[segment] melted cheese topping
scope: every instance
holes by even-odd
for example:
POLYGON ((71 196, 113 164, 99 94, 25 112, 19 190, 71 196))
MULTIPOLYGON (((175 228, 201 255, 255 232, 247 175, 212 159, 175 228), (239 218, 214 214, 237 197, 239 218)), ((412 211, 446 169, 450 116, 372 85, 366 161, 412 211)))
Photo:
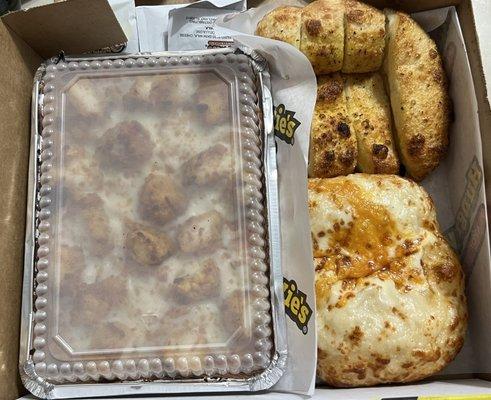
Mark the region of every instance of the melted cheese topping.
POLYGON ((395 176, 357 174, 333 179, 313 179, 309 181, 309 203, 316 272, 316 313, 318 336, 318 374, 324 381, 336 386, 355 386, 394 382, 405 382, 423 378, 443 368, 459 352, 465 334, 467 314, 463 286, 463 274, 459 261, 439 232, 434 207, 428 195, 414 183, 395 176))

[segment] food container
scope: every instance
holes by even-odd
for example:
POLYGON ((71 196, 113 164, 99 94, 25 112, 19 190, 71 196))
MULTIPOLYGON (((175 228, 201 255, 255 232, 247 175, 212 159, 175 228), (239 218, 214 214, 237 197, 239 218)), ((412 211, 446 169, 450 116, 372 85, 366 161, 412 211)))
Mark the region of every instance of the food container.
POLYGON ((39 397, 54 398, 102 396, 130 394, 137 385, 139 394, 216 391, 250 391, 270 388, 281 376, 286 362, 286 347, 279 245, 275 149, 272 134, 272 111, 268 72, 261 57, 232 49, 228 50, 118 58, 63 58, 50 61, 38 71, 33 98, 31 176, 21 344, 21 375, 26 387, 39 397))

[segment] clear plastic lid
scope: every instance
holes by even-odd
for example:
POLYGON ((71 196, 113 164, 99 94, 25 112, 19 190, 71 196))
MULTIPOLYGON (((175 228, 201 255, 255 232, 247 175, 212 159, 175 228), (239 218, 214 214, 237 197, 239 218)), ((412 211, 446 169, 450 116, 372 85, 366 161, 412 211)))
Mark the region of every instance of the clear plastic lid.
POLYGON ((268 279, 267 247, 262 187, 260 119, 254 72, 246 55, 213 55, 173 58, 169 57, 59 63, 48 67, 44 79, 41 167, 39 198, 38 238, 33 361, 38 374, 55 382, 109 379, 172 378, 212 376, 250 377, 268 367, 273 352, 268 279))

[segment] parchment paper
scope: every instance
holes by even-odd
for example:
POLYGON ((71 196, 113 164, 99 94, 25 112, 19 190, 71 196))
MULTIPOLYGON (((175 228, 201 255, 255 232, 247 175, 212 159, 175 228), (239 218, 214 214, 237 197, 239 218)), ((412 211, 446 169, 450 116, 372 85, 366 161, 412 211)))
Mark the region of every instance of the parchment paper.
MULTIPOLYGON (((139 46, 140 52, 157 52, 169 50, 169 43, 168 39, 169 31, 169 15, 171 11, 190 6, 190 4, 172 4, 170 5, 148 6, 140 6, 136 8, 136 14, 138 33, 139 46)), ((202 3, 208 3, 220 10, 226 9, 230 12, 244 10, 246 6, 246 0, 210 0, 202 3)), ((180 49, 183 50, 190 50, 188 49, 180 49)))
MULTIPOLYGON (((450 7, 413 14, 413 16, 436 42, 442 55, 449 80, 449 88, 454 110, 454 119, 450 132, 450 146, 448 155, 438 168, 422 183, 433 198, 442 230, 451 244, 460 256, 466 276, 468 302, 470 319, 467 337, 463 348, 455 360, 443 371, 442 375, 477 373, 491 373, 491 349, 489 335, 491 324, 491 290, 490 253, 482 160, 482 149, 477 111, 477 104, 472 77, 464 42, 455 7, 450 7)), ((226 27, 252 35, 258 22, 266 13, 280 5, 302 5, 302 2, 294 0, 274 0, 264 3, 259 7, 237 15, 224 17, 219 23, 226 27)), ((308 134, 299 138, 305 161, 308 154, 308 134)), ((286 64, 289 60, 280 60, 279 64, 286 64)), ((310 107, 310 103, 304 103, 304 108, 310 107)))

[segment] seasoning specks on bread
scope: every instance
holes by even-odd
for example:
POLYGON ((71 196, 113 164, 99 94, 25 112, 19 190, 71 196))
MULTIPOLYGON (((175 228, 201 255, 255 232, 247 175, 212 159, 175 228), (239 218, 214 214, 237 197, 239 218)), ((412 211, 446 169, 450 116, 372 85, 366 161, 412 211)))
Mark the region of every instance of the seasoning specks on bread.
MULTIPOLYGON (((419 182, 436 168, 447 152, 450 106, 446 78, 441 59, 435 44, 411 17, 403 13, 388 10, 384 12, 356 0, 316 0, 303 8, 293 7, 279 7, 268 14, 259 22, 256 34, 294 44, 309 59, 319 80, 324 79, 323 75, 342 72, 348 81, 345 91, 349 97, 347 103, 349 124, 354 133, 358 148, 355 162, 360 172, 375 173, 399 173, 399 160, 404 165, 407 175, 419 182), (353 83, 358 77, 354 73, 375 73, 367 79, 377 83, 372 91, 368 85, 362 98, 356 99, 356 92, 363 87, 353 83), (385 73, 387 85, 383 84, 383 78, 379 78, 377 72, 385 73)), ((345 168, 332 168, 338 158, 339 149, 334 150, 331 140, 318 141, 321 134, 329 140, 330 134, 325 128, 319 128, 318 108, 325 108, 326 95, 335 95, 320 89, 312 124, 309 177, 326 177, 350 173, 348 157, 344 157, 345 168)), ((355 155, 346 148, 346 155, 355 155)))
POLYGON ((279 7, 273 10, 264 18, 260 21, 256 29, 256 33, 261 36, 268 37, 288 43, 297 48, 300 48, 300 26, 302 9, 298 7, 283 6, 285 7, 279 7))
POLYGON ((399 160, 395 148, 392 125, 390 104, 384 88, 383 78, 377 73, 371 74, 351 74, 346 76, 346 91, 348 111, 352 128, 356 135, 358 147, 358 168, 361 172, 370 173, 397 174, 399 170, 399 160))
POLYGON ((353 174, 346 177, 309 180, 309 205, 316 277, 316 314, 318 338, 318 375, 325 383, 340 387, 362 386, 419 380, 438 372, 451 362, 462 346, 466 330, 467 314, 464 290, 464 276, 458 258, 439 231, 434 205, 425 191, 414 182, 392 175, 353 174))
POLYGON ((348 174, 354 171, 356 165, 357 153, 356 138, 351 129, 342 75, 338 73, 328 76, 320 77, 318 81, 318 93, 316 105, 314 111, 311 132, 309 176, 322 177, 331 177, 348 174))
POLYGON ((421 180, 438 165, 446 153, 448 145, 448 134, 450 111, 450 103, 445 73, 443 69, 442 62, 434 42, 429 39, 427 35, 415 21, 405 14, 388 10, 387 15, 389 20, 387 55, 384 67, 387 78, 392 106, 397 141, 402 163, 404 164, 409 175, 416 180, 421 180))
POLYGON ((347 0, 345 4, 346 9, 345 16, 345 38, 344 59, 342 72, 349 73, 359 73, 372 72, 377 70, 382 66, 385 44, 385 17, 382 11, 358 1, 351 0, 347 0))
POLYGON ((344 10, 342 0, 318 0, 309 4, 302 10, 301 17, 300 42, 300 49, 307 57, 311 63, 316 74, 324 74, 339 71, 343 65, 344 49, 344 10))

